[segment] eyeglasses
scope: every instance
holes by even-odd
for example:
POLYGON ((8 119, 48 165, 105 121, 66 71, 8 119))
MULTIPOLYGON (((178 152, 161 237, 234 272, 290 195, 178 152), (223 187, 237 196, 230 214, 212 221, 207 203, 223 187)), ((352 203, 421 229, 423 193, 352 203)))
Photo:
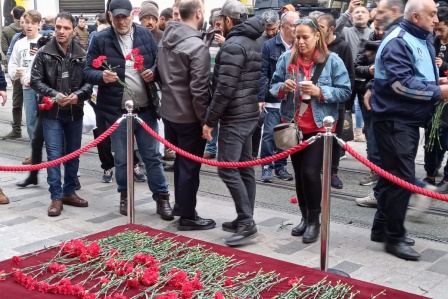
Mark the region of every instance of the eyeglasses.
POLYGON ((307 25, 311 23, 316 29, 318 29, 317 25, 315 23, 312 19, 308 18, 300 18, 302 19, 298 19, 294 21, 294 25, 297 26, 301 24, 307 25))

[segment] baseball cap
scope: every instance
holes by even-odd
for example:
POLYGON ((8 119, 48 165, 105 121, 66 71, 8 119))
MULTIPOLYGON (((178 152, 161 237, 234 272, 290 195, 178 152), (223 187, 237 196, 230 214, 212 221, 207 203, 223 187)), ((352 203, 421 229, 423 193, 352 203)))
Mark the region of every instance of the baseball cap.
POLYGON ((234 0, 227 0, 222 7, 220 13, 221 16, 230 17, 228 18, 239 20, 247 20, 248 16, 248 12, 246 6, 242 3, 240 1, 234 0))
POLYGON ((129 16, 130 15, 133 8, 133 7, 130 1, 128 0, 112 0, 110 3, 109 7, 109 11, 111 11, 114 18, 115 17, 121 14, 127 16, 129 16))
POLYGON ((375 8, 377 8, 377 7, 376 3, 372 1, 372 3, 370 0, 368 3, 367 1, 366 7, 368 10, 369 11, 375 8))

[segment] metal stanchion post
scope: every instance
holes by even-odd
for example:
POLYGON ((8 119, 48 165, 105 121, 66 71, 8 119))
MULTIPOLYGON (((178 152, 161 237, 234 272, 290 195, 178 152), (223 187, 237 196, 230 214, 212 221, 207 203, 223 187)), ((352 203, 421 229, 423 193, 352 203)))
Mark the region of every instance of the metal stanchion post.
POLYGON ((134 204, 134 160, 134 130, 133 126, 134 120, 134 116, 132 112, 134 108, 134 103, 131 99, 125 102, 125 107, 128 112, 126 119, 127 123, 127 201, 128 223, 133 224, 135 223, 134 204))
POLYGON ((330 221, 330 208, 331 186, 332 149, 333 137, 331 131, 335 122, 334 117, 328 116, 324 118, 323 122, 326 132, 323 136, 324 142, 322 181, 322 194, 321 203, 322 207, 321 220, 321 248, 320 269, 325 271, 348 277, 350 276, 344 272, 334 269, 329 269, 328 265, 330 221))

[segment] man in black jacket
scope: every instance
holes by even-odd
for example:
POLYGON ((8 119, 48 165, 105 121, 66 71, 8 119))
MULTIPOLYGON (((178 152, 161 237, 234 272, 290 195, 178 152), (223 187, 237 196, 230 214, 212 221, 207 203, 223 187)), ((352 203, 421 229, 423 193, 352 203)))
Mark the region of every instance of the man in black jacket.
MULTIPOLYGON (((350 46, 346 41, 342 39, 338 33, 335 33, 336 22, 331 14, 324 14, 318 17, 318 21, 319 25, 323 32, 325 41, 330 51, 336 53, 343 61, 347 69, 351 83, 351 87, 353 88, 355 75, 352 54, 350 46)), ((341 148, 337 142, 333 142, 332 167, 331 187, 342 190, 343 184, 342 180, 338 176, 338 170, 341 152, 341 148)), ((336 127, 336 132, 337 136, 341 136, 343 130, 345 118, 345 106, 344 102, 339 102, 338 111, 339 116, 336 127)))
MULTIPOLYGON (((56 19, 56 37, 37 53, 31 72, 31 88, 41 97, 50 97, 56 100, 49 99, 52 104, 45 108, 40 107, 48 161, 56 160, 64 155, 72 153, 81 147, 81 141, 84 101, 89 99, 92 93, 92 86, 84 81, 83 70, 85 63, 85 52, 78 44, 73 42, 74 26, 75 21, 70 13, 64 12, 58 15, 56 19)), ((60 165, 54 166, 47 169, 47 180, 52 202, 48 210, 48 216, 60 216, 64 204, 79 207, 88 207, 88 202, 76 195, 75 191, 79 161, 79 156, 64 163, 64 182, 62 186, 60 165)))
MULTIPOLYGON (((110 126, 125 113, 125 102, 133 99, 135 108, 133 113, 137 115, 157 133, 158 129, 157 120, 158 116, 157 111, 159 104, 156 100, 152 98, 148 83, 154 79, 155 60, 157 52, 157 46, 152 35, 146 28, 133 24, 133 6, 129 0, 111 0, 108 13, 111 20, 112 26, 103 30, 93 37, 87 55, 87 61, 84 73, 88 82, 98 86, 97 103, 97 114, 110 126), (143 64, 144 71, 140 72, 134 68, 134 62, 125 59, 133 49, 137 49, 144 59, 143 64), (92 66, 93 60, 104 55, 107 59, 107 63, 115 71, 97 69, 92 66), (124 87, 119 83, 118 79, 124 82, 133 91, 133 95, 124 91, 124 87)), ((159 147, 159 142, 155 139, 150 137, 135 119, 134 132, 138 147, 147 171, 147 183, 157 204, 157 213, 165 220, 173 220, 172 211, 169 201, 168 186, 165 179, 159 147)), ((115 152, 116 179, 120 196, 120 211, 121 215, 127 215, 127 182, 126 169, 127 165, 126 152, 127 127, 125 122, 121 122, 120 126, 111 136, 112 146, 115 152)))
MULTIPOLYGON (((234 0, 228 0, 221 9, 223 35, 226 39, 217 55, 212 87, 214 91, 213 98, 208 110, 203 129, 203 138, 212 139, 211 133, 220 121, 220 132, 218 142, 218 161, 239 162, 252 160, 252 134, 258 122, 259 109, 257 96, 261 74, 261 54, 256 39, 262 35, 264 29, 261 17, 254 17, 248 20, 247 8, 241 2, 234 0)), ((238 216, 234 221, 222 223, 223 230, 235 233, 224 241, 230 246, 243 244, 256 235, 257 229, 253 219, 253 214, 256 189, 255 170, 251 167, 237 169, 233 168, 219 168, 217 172, 228 188, 233 198, 238 216)))

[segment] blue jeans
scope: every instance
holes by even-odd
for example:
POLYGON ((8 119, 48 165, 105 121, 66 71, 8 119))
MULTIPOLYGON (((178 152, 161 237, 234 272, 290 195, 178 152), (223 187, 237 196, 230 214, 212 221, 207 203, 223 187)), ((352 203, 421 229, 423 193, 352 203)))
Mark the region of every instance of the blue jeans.
MULTIPOLYGON (((159 142, 147 133, 138 122, 134 118, 134 132, 139 152, 146 167, 147 175, 147 181, 149 188, 153 194, 153 199, 157 201, 160 193, 168 193, 168 186, 165 179, 162 163, 162 157, 159 150, 159 142)), ((120 125, 111 135, 112 148, 116 151, 114 156, 116 179, 118 187, 118 192, 127 192, 127 124, 125 119, 120 124, 120 125)), ((146 111, 137 114, 141 119, 157 133, 158 131, 157 115, 152 111, 146 111)), ((113 124, 109 123, 108 128, 113 124)))
MULTIPOLYGON (((281 123, 280 109, 275 108, 266 108, 267 112, 264 121, 263 133, 262 137, 260 158, 270 157, 276 153, 280 153, 283 151, 276 148, 274 138, 273 130, 275 126, 281 123)), ((283 158, 275 161, 272 163, 263 165, 263 166, 268 165, 278 171, 283 168, 287 165, 287 159, 283 158)))
POLYGON ((26 120, 27 132, 30 140, 32 139, 35 128, 37 117, 37 111, 38 107, 37 100, 37 94, 31 89, 23 89, 23 101, 25 110, 26 120))
MULTIPOLYGON (((44 140, 46 145, 47 159, 48 161, 52 161, 77 150, 81 147, 82 125, 82 119, 75 121, 71 121, 71 110, 66 111, 59 111, 58 118, 55 119, 43 117, 42 120, 43 124, 44 140)), ((47 181, 49 185, 49 190, 51 195, 51 199, 59 199, 64 195, 75 194, 75 189, 79 164, 79 157, 76 157, 64 163, 64 183, 62 186, 61 177, 61 172, 60 165, 54 166, 47 169, 47 181)))
POLYGON ((217 154, 217 144, 219 132, 219 125, 217 125, 212 131, 212 138, 214 138, 210 141, 207 141, 205 149, 205 152, 215 155, 217 154))
POLYGON ((354 102, 355 120, 356 124, 356 128, 362 128, 363 126, 363 116, 361 110, 359 101, 357 96, 354 102))

